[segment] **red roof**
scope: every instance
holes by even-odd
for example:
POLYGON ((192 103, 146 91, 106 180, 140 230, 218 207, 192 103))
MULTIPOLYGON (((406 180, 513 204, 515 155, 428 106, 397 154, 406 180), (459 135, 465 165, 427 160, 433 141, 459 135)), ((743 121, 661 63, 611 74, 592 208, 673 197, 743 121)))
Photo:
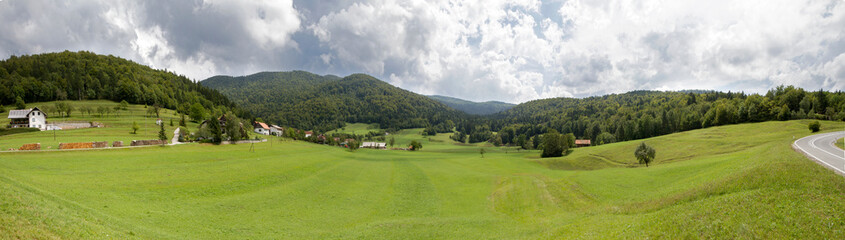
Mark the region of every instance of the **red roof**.
POLYGON ((313 132, 311 131, 307 131, 304 133, 309 134, 313 134, 313 132))
POLYGON ((578 145, 591 145, 591 140, 587 139, 583 139, 585 140, 575 140, 575 144, 578 145))
POLYGON ((269 129, 268 125, 265 123, 261 122, 257 122, 260 126, 261 128, 265 129, 269 129))

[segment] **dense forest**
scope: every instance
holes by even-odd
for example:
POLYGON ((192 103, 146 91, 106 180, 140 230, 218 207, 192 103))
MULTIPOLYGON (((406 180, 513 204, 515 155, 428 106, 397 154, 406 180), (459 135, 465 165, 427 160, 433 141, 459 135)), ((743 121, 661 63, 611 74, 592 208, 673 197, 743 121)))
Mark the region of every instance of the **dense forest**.
POLYGON ((488 115, 501 112, 509 109, 515 106, 515 104, 507 103, 496 101, 478 102, 474 102, 456 98, 444 96, 436 95, 426 96, 444 104, 457 110, 462 111, 469 114, 480 115, 488 115))
POLYGON ((305 72, 297 71, 278 73, 262 73, 241 77, 229 77, 223 76, 213 77, 201 82, 204 86, 216 89, 231 98, 236 100, 238 104, 264 120, 271 123, 298 128, 325 131, 342 127, 345 122, 376 123, 387 129, 413 128, 431 126, 442 126, 441 129, 447 129, 455 121, 464 118, 464 114, 445 105, 421 95, 401 89, 364 74, 356 74, 341 78, 334 76, 321 76, 305 72))
POLYGON ((521 144, 531 141, 531 137, 547 132, 552 129, 562 133, 572 133, 579 138, 590 139, 594 145, 599 144, 638 139, 695 129, 730 124, 776 120, 805 119, 804 118, 845 121, 845 92, 808 91, 790 86, 781 86, 769 91, 764 95, 733 92, 699 91, 674 92, 640 91, 579 99, 573 98, 557 98, 537 100, 524 103, 484 121, 464 122, 458 124, 458 131, 469 134, 469 141, 483 141, 485 137, 489 141, 504 144, 521 144), (472 139, 473 134, 484 135, 479 138, 472 139))
POLYGON ((13 105, 18 98, 26 102, 37 102, 61 100, 83 100, 103 99, 175 109, 185 112, 191 105, 197 103, 212 112, 231 112, 248 117, 247 113, 241 110, 225 96, 215 90, 204 87, 183 76, 166 71, 154 69, 128 60, 113 56, 98 55, 90 52, 66 52, 33 55, 13 56, 0 62, 0 105, 13 105))

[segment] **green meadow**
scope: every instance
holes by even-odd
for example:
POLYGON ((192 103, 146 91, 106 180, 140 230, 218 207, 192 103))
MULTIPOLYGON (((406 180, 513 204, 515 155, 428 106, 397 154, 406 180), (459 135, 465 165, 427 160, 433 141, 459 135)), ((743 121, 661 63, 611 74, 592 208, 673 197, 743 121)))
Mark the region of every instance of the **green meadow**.
MULTIPOLYGON (((92 114, 82 113, 77 110, 71 112, 70 117, 63 117, 58 114, 48 111, 47 122, 95 122, 104 124, 104 128, 93 128, 36 132, 32 133, 8 135, 0 137, 0 150, 16 149, 26 143, 40 143, 43 150, 58 148, 59 143, 103 141, 108 141, 110 145, 114 141, 123 141, 126 146, 132 140, 142 140, 157 139, 160 128, 155 123, 158 118, 154 115, 147 115, 147 108, 143 105, 129 105, 128 109, 106 114, 100 114, 92 112, 92 114), (135 134, 131 134, 133 122, 139 124, 139 129, 135 134)), ((180 116, 173 110, 162 108, 159 113, 159 118, 163 120, 167 137, 173 137, 173 133, 179 125, 180 116), (174 126, 170 126, 171 119, 174 126)), ((87 107, 97 110, 98 106, 112 108, 119 105, 115 102, 102 100, 94 101, 65 101, 76 109, 87 107)), ((56 102, 26 104, 28 108, 38 107, 40 109, 53 107, 56 102)), ((186 124, 189 130, 193 132, 197 129, 197 124, 186 120, 186 124)), ((4 127, 9 123, 9 119, 5 117, 8 113, 3 113, 3 117, 0 121, 0 126, 4 127)))
MULTIPOLYGON (((632 153, 641 140, 576 149, 565 157, 541 159, 538 151, 452 143, 444 133, 430 138, 419 135, 420 129, 403 130, 392 135, 400 145, 416 139, 424 144, 420 152, 361 149, 352 153, 342 148, 274 138, 265 143, 228 145, 189 144, 173 146, 84 151, 0 152, 0 238, 189 239, 229 238, 334 239, 531 239, 684 238, 838 238, 845 235, 845 180, 789 148, 793 140, 811 134, 804 120, 723 126, 685 132, 642 140, 657 149, 657 157, 650 167, 638 165, 632 153), (478 149, 485 148, 487 153, 481 156, 478 149)), ((143 106, 133 106, 135 114, 99 119, 108 126, 100 129, 59 131, 67 141, 99 137, 106 141, 155 138, 157 129, 130 136, 128 122, 145 120, 143 106)), ((1 136, 0 147, 9 148, 32 142, 57 144, 47 132, 1 136)), ((844 128, 845 123, 824 121, 823 133, 844 128)))

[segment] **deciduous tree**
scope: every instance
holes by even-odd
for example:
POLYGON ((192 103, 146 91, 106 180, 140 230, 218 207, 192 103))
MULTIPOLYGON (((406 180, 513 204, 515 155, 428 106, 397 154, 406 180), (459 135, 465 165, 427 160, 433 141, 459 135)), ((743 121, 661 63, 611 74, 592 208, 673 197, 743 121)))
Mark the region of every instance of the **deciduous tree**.
POLYGON ((558 157, 562 156, 563 148, 562 140, 560 134, 556 130, 552 129, 547 133, 543 135, 543 149, 541 157, 558 157))
POLYGON ((136 124, 138 123, 133 121, 132 130, 133 130, 132 134, 137 134, 137 129, 138 131, 140 127, 138 126, 140 125, 136 124))
POLYGON ((653 148, 649 146, 644 142, 642 142, 637 148, 635 151, 635 156, 640 164, 646 164, 647 168, 650 162, 655 158, 656 152, 653 148))

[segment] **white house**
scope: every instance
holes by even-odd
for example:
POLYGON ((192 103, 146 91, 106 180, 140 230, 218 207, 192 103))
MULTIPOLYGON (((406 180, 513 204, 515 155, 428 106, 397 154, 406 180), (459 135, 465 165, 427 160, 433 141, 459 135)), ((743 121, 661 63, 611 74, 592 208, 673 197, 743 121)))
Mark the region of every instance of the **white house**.
POLYGON ((254 124, 254 131, 257 133, 264 135, 268 135, 270 134, 270 130, 269 126, 265 123, 256 121, 254 124))
POLYGON ((8 117, 10 120, 9 128, 19 128, 23 127, 38 128, 42 130, 46 130, 47 126, 46 117, 47 117, 46 113, 45 113, 36 107, 36 108, 21 110, 10 110, 8 117))
POLYGON ((284 128, 281 127, 276 125, 271 125, 270 128, 270 134, 276 136, 282 136, 284 131, 284 128))
POLYGON ((386 143, 380 142, 363 142, 361 148, 365 148, 382 149, 386 149, 386 143))

